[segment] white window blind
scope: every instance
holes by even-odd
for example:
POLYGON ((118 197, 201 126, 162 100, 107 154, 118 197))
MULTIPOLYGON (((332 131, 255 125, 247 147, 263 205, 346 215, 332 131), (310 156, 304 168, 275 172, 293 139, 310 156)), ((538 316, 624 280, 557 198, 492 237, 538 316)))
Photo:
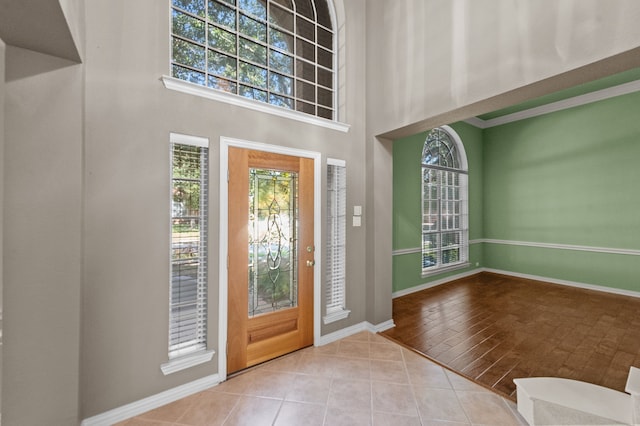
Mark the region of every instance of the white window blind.
POLYGON ((348 316, 349 312, 346 308, 346 283, 345 279, 346 237, 346 166, 344 161, 329 159, 327 163, 327 248, 326 287, 326 315, 323 319, 325 323, 333 322, 348 316))
POLYGON ((208 139, 175 134, 171 134, 171 220, 170 289, 169 358, 172 359, 206 349, 207 343, 207 284, 208 262, 207 250, 208 234, 208 139))

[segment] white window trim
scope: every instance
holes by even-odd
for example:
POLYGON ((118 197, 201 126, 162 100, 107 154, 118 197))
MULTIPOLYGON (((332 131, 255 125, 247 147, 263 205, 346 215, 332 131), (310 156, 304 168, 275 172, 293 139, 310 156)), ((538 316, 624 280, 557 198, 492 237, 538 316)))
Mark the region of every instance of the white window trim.
POLYGON ((216 350, 205 350, 169 360, 167 363, 161 364, 160 368, 165 376, 191 367, 211 361, 216 350))
POLYGON ((170 132, 170 143, 175 144, 183 144, 197 146, 205 148, 209 148, 209 138, 196 136, 170 132))
POLYGON ((337 159, 331 158, 327 158, 327 165, 333 165, 341 167, 346 167, 346 161, 344 160, 337 159))
POLYGON ((275 106, 269 104, 222 91, 165 75, 161 79, 165 88, 183 93, 221 102, 244 108, 269 114, 301 122, 346 133, 350 130, 350 125, 345 123, 322 118, 304 113, 275 106))
POLYGON ((323 316, 323 324, 328 324, 339 321, 345 319, 350 315, 351 311, 346 309, 340 309, 323 316))
MULTIPOLYGON (((327 314, 323 318, 323 322, 325 325, 341 320, 345 319, 349 316, 351 311, 342 306, 343 307, 337 307, 327 308, 327 314)), ((331 165, 346 168, 346 161, 338 159, 331 158, 327 158, 327 166, 331 165)), ((344 292, 346 292, 346 282, 344 292)), ((346 293, 344 300, 346 301, 346 293)))
POLYGON ((422 272, 421 277, 424 278, 431 276, 438 275, 444 273, 466 268, 471 266, 471 263, 467 261, 462 262, 458 263, 439 268, 434 270, 426 271, 422 272))

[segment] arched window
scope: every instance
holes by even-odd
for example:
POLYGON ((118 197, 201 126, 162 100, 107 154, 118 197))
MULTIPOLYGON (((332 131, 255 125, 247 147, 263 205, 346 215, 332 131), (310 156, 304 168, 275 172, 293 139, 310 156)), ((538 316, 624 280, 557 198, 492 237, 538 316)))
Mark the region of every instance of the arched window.
POLYGON ((334 25, 327 0, 172 0, 172 41, 171 72, 173 77, 281 107, 329 119, 335 119, 335 68, 334 25))
POLYGON ((422 273, 428 274, 454 268, 466 264, 468 257, 468 179, 466 155, 460 139, 456 132, 447 125, 432 130, 427 136, 422 151, 422 273))

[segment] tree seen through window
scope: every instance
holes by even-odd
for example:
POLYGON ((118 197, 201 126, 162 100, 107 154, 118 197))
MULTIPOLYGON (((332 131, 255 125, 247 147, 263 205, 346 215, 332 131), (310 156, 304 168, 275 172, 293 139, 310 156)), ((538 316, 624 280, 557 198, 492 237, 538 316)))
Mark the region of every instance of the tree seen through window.
POLYGON ((334 79, 335 59, 333 24, 326 0, 172 0, 172 43, 171 72, 173 77, 292 110, 296 110, 328 119, 334 119, 335 84, 334 79))

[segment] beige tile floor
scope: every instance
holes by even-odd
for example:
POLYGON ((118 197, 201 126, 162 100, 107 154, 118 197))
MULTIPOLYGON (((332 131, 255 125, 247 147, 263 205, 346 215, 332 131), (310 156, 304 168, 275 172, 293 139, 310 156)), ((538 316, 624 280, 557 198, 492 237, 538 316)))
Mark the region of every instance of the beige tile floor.
POLYGON ((435 425, 449 426, 466 425, 527 425, 517 412, 515 404, 378 335, 363 332, 321 347, 305 349, 260 366, 209 389, 120 423, 120 426, 151 426, 240 425, 311 426, 315 425, 340 426, 372 425, 376 426, 435 425))

